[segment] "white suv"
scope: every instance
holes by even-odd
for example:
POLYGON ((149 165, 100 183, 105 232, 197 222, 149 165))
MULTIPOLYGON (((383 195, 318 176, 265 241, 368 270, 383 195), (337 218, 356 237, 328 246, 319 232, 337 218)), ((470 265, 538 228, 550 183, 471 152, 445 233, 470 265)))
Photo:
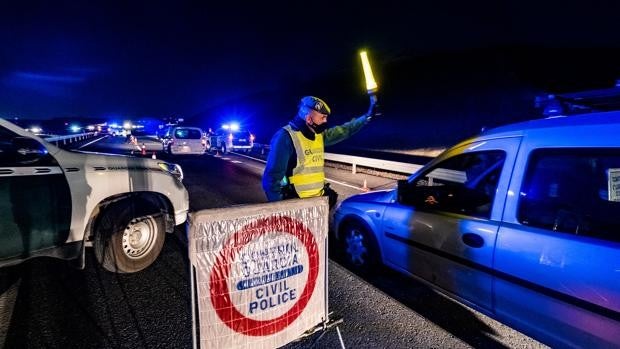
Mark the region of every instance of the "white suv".
POLYGON ((45 256, 76 260, 79 266, 84 266, 84 247, 93 245, 98 261, 108 270, 123 273, 139 271, 149 266, 158 256, 163 246, 166 232, 172 232, 175 226, 185 222, 188 210, 188 193, 182 183, 182 170, 178 165, 150 159, 75 152, 63 150, 29 133, 5 120, 0 119, 0 242, 0 267, 17 264, 32 257, 45 256))

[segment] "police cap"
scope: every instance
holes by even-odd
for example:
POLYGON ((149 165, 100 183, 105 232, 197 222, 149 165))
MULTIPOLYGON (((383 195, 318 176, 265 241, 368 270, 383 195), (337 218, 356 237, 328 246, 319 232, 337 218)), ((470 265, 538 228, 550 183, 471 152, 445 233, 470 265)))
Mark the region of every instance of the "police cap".
POLYGON ((306 96, 301 99, 300 106, 304 106, 314 110, 322 114, 328 115, 332 112, 331 111, 329 107, 324 101, 317 97, 311 96, 306 96))

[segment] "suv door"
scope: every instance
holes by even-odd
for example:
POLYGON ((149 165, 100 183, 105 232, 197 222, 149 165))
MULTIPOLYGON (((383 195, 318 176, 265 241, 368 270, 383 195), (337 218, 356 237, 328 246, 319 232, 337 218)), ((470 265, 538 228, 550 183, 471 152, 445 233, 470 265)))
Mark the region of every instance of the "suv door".
POLYGON ((0 241, 0 260, 27 258, 37 251, 61 245, 65 242, 69 234, 71 221, 71 200, 69 186, 62 169, 43 145, 33 138, 23 137, 5 128, 0 125, 0 241))
POLYGON ((389 262, 422 278, 461 298, 487 309, 492 309, 493 255, 496 235, 499 228, 509 178, 521 138, 508 138, 477 142, 455 149, 436 164, 407 181, 399 183, 397 202, 387 207, 384 217, 384 254, 389 262))

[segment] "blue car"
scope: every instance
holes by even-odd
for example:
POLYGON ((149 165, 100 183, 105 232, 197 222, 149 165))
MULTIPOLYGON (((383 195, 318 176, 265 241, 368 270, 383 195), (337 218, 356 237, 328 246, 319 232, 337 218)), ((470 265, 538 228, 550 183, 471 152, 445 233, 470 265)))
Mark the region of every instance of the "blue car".
POLYGON ((337 245, 349 265, 364 270, 382 264, 423 281, 438 290, 550 346, 595 348, 620 347, 620 111, 536 120, 500 127, 464 141, 446 151, 391 190, 372 192, 349 197, 335 209, 333 228, 337 245))

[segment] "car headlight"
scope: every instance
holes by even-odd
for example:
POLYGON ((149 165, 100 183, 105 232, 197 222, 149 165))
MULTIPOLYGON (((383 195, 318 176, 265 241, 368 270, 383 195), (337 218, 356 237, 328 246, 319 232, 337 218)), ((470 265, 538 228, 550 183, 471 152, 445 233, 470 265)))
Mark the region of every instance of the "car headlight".
POLYGON ((161 169, 169 173, 180 181, 182 181, 184 176, 183 177, 183 172, 181 166, 177 164, 163 162, 159 162, 158 165, 161 169))

